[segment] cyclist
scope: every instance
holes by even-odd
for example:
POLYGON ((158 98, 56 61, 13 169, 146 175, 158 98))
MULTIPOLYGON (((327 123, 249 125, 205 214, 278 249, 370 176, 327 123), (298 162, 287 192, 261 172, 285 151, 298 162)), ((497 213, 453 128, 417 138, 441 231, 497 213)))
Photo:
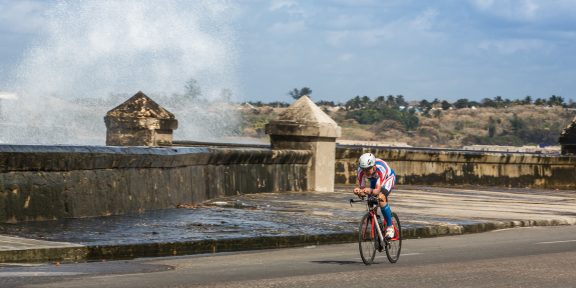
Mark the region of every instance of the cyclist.
POLYGON ((354 193, 360 197, 370 194, 378 196, 379 206, 388 226, 386 229, 385 237, 390 238, 394 238, 394 229, 392 225, 392 213, 387 200, 388 196, 394 187, 396 180, 395 172, 386 162, 381 159, 376 158, 372 153, 365 153, 359 157, 359 166, 357 172, 357 179, 354 193))

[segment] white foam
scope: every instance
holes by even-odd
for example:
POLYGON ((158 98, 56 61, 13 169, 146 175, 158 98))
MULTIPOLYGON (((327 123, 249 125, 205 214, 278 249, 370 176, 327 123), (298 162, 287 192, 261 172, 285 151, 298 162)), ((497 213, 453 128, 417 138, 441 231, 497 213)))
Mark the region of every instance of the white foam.
POLYGON ((229 134, 231 122, 237 122, 231 113, 222 111, 226 105, 217 105, 206 103, 217 99, 223 89, 231 89, 237 95, 235 41, 230 18, 236 8, 224 1, 179 1, 129 0, 125 1, 104 0, 100 1, 57 1, 47 13, 46 22, 40 36, 24 54, 13 76, 10 89, 19 95, 18 99, 2 102, 3 117, 0 141, 5 143, 40 144, 105 144, 105 127, 103 119, 107 111, 118 105, 140 90, 175 114, 180 123, 179 129, 175 131, 175 138, 190 140, 211 138, 229 134), (201 88, 203 101, 174 102, 173 94, 184 94, 186 81, 196 79, 201 88))

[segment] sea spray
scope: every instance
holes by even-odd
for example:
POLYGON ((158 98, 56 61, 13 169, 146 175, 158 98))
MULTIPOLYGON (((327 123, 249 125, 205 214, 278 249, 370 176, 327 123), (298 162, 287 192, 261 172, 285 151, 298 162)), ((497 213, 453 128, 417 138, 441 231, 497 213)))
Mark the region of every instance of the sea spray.
POLYGON ((105 127, 103 119, 106 112, 123 102, 138 91, 142 91, 175 114, 180 124, 174 139, 188 140, 217 138, 236 133, 236 114, 225 102, 237 96, 235 33, 231 28, 235 7, 225 1, 149 1, 143 0, 105 1, 57 1, 46 11, 45 24, 34 44, 24 52, 7 86, 9 91, 17 95, 16 99, 2 99, 3 116, 1 142, 20 144, 81 144, 102 145, 105 141, 105 127), (194 82, 200 92, 193 98, 187 97, 186 83, 194 82))

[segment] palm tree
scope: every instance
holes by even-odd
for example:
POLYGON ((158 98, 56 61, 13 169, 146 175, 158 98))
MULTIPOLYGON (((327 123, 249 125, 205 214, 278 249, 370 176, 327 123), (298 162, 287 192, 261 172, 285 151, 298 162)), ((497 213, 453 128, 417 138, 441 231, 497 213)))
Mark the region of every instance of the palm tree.
POLYGON ((310 95, 312 92, 312 90, 308 87, 304 87, 300 89, 295 88, 287 93, 292 97, 292 98, 297 99, 301 98, 302 96, 306 96, 310 97, 310 95))

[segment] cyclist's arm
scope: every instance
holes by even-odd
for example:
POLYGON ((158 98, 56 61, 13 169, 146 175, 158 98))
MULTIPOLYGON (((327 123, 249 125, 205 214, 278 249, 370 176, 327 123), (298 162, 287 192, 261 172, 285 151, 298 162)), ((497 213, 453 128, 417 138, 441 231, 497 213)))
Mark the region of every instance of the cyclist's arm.
POLYGON ((362 186, 361 188, 362 182, 360 175, 360 173, 357 173, 356 181, 355 183, 354 194, 358 195, 359 196, 364 196, 363 190, 364 190, 362 186))
POLYGON ((356 184, 355 182, 356 186, 354 188, 354 194, 359 195, 360 191, 360 181, 358 179, 358 175, 356 175, 356 184))
POLYGON ((372 191, 373 196, 374 195, 378 195, 382 189, 382 187, 380 183, 379 184, 379 180, 375 187, 372 191))

